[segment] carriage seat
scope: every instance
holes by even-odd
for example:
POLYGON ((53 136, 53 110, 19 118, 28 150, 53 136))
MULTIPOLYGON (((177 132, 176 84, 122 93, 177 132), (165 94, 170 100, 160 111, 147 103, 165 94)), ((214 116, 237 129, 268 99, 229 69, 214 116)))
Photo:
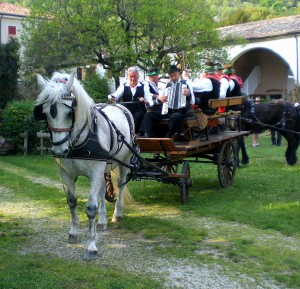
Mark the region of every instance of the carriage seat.
MULTIPOLYGON (((177 140, 192 140, 203 132, 207 125, 207 118, 205 114, 203 113, 201 109, 191 109, 187 114, 179 129, 179 133, 176 137, 177 140)), ((163 137, 165 136, 167 132, 169 119, 167 118, 159 121, 157 125, 155 126, 154 135, 158 137, 163 137)))
MULTIPOLYGON (((240 130, 240 111, 235 108, 243 103, 244 96, 239 96, 237 97, 231 97, 223 99, 212 99, 208 101, 209 109, 193 109, 189 111, 187 117, 183 122, 179 130, 180 134, 179 139, 188 140, 192 140, 201 136, 204 131, 205 133, 207 141, 209 138, 209 130, 210 124, 215 123, 213 124, 220 123, 220 119, 225 118, 225 127, 227 127, 227 116, 237 115, 239 124, 239 132, 240 130), (223 108, 223 110, 219 110, 219 108, 223 108)), ((156 127, 156 133, 154 132, 155 135, 159 137, 164 137, 167 131, 169 119, 164 119, 159 121, 158 125, 156 127)))
POLYGON ((238 96, 234 97, 230 97, 221 99, 210 99, 208 104, 211 109, 215 111, 215 113, 209 115, 209 119, 213 119, 217 118, 226 117, 230 115, 236 115, 240 114, 240 110, 238 110, 239 106, 242 105, 244 97, 242 96, 238 96), (219 108, 225 108, 223 109, 219 110, 221 109, 219 108))
POLYGON ((219 119, 224 119, 225 123, 225 128, 227 128, 227 117, 229 116, 236 115, 238 118, 238 128, 239 132, 241 130, 241 126, 240 115, 241 111, 239 110, 241 105, 242 105, 244 98, 243 96, 238 96, 234 97, 230 97, 221 99, 210 99, 208 105, 212 110, 216 112, 207 116, 208 121, 208 125, 206 131, 206 137, 208 141, 209 137, 208 128, 220 125, 222 123, 219 119))

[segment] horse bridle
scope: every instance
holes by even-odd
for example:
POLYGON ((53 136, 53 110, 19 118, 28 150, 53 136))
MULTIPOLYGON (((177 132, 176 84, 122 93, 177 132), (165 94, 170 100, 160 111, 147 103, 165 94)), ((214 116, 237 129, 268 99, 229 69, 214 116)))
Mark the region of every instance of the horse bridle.
POLYGON ((275 129, 275 130, 292 132, 294 132, 286 129, 285 130, 286 124, 286 122, 290 121, 294 122, 296 121, 291 118, 289 118, 288 119, 287 114, 290 114, 290 112, 287 113, 286 111, 283 112, 283 116, 281 120, 279 120, 276 124, 272 125, 266 124, 262 122, 261 121, 255 114, 255 105, 253 101, 250 101, 250 108, 251 109, 247 110, 245 117, 241 117, 242 120, 249 123, 253 126, 254 125, 260 125, 261 127, 265 127, 271 129, 275 129))
MULTIPOLYGON (((62 95, 60 99, 73 100, 71 105, 66 104, 64 103, 60 103, 71 110, 72 116, 72 122, 70 127, 68 128, 58 128, 51 126, 47 121, 47 126, 50 132, 50 136, 51 142, 53 146, 57 146, 62 144, 66 142, 71 138, 71 134, 74 128, 75 120, 75 109, 77 105, 76 97, 75 99, 74 96, 70 95, 62 95), (53 140, 52 132, 57 132, 59 133, 64 132, 68 132, 68 133, 62 140, 55 142, 53 140)), ((53 104, 51 105, 55 105, 57 104, 53 104)), ((54 119, 55 115, 54 117, 51 115, 54 119)))

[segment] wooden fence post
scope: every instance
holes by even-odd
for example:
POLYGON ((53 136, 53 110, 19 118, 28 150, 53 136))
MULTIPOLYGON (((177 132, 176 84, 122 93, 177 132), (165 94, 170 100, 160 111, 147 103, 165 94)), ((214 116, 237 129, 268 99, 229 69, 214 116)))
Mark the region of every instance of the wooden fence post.
POLYGON ((39 133, 38 131, 36 135, 40 140, 40 146, 37 147, 37 150, 40 151, 40 154, 43 155, 45 151, 47 153, 48 149, 49 150, 51 149, 47 147, 44 147, 44 139, 50 139, 50 133, 43 133, 41 130, 39 133))
POLYGON ((20 133, 19 136, 24 139, 23 143, 23 147, 22 145, 18 145, 18 148, 24 152, 24 156, 26 156, 28 153, 28 131, 27 131, 23 133, 20 133))

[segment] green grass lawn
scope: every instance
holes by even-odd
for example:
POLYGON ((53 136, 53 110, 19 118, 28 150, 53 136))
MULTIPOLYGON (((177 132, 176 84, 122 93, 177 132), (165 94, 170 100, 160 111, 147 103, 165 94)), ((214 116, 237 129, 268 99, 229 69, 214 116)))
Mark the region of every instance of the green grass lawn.
MULTIPOLYGON (((191 177, 193 181, 188 202, 181 205, 178 186, 150 181, 130 182, 128 186, 135 200, 134 204, 125 209, 123 223, 114 226, 110 223, 109 237, 122 238, 122 242, 132 244, 126 249, 120 249, 119 259, 125 263, 124 267, 115 260, 106 256, 117 249, 115 245, 100 241, 101 246, 106 249, 96 262, 87 262, 53 254, 35 249, 34 239, 43 240, 42 231, 53 234, 53 241, 58 232, 65 232, 65 237, 60 240, 63 247, 67 241, 69 213, 54 162, 50 156, 4 156, 0 158, 0 288, 167 288, 165 273, 161 275, 149 270, 148 265, 163 259, 171 264, 188 264, 196 269, 205 266, 218 266, 224 275, 239 283, 241 288, 300 288, 300 202, 299 178, 300 164, 291 167, 286 165, 284 154, 286 147, 286 141, 279 147, 271 146, 270 134, 262 134, 259 138, 260 147, 251 147, 251 135, 246 140, 250 163, 237 169, 234 185, 225 189, 221 188, 217 176, 217 168, 214 164, 191 163, 191 177), (129 263, 139 257, 139 269, 133 269, 129 263), (36 222, 43 225, 40 232, 32 227, 36 222), (271 287, 271 283, 279 287, 271 287)), ((78 204, 83 233, 87 231, 87 219, 85 215, 85 206, 87 198, 88 182, 85 178, 79 178, 77 186, 79 199, 78 204)), ((68 250, 81 253, 82 248, 69 246, 68 250)), ((113 205, 108 203, 108 216, 112 215, 113 205)))

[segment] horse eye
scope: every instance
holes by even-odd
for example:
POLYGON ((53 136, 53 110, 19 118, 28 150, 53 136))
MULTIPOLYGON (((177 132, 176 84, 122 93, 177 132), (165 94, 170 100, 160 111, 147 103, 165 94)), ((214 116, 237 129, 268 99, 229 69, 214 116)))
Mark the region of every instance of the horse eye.
POLYGON ((69 110, 67 114, 68 117, 73 117, 73 110, 69 110))

